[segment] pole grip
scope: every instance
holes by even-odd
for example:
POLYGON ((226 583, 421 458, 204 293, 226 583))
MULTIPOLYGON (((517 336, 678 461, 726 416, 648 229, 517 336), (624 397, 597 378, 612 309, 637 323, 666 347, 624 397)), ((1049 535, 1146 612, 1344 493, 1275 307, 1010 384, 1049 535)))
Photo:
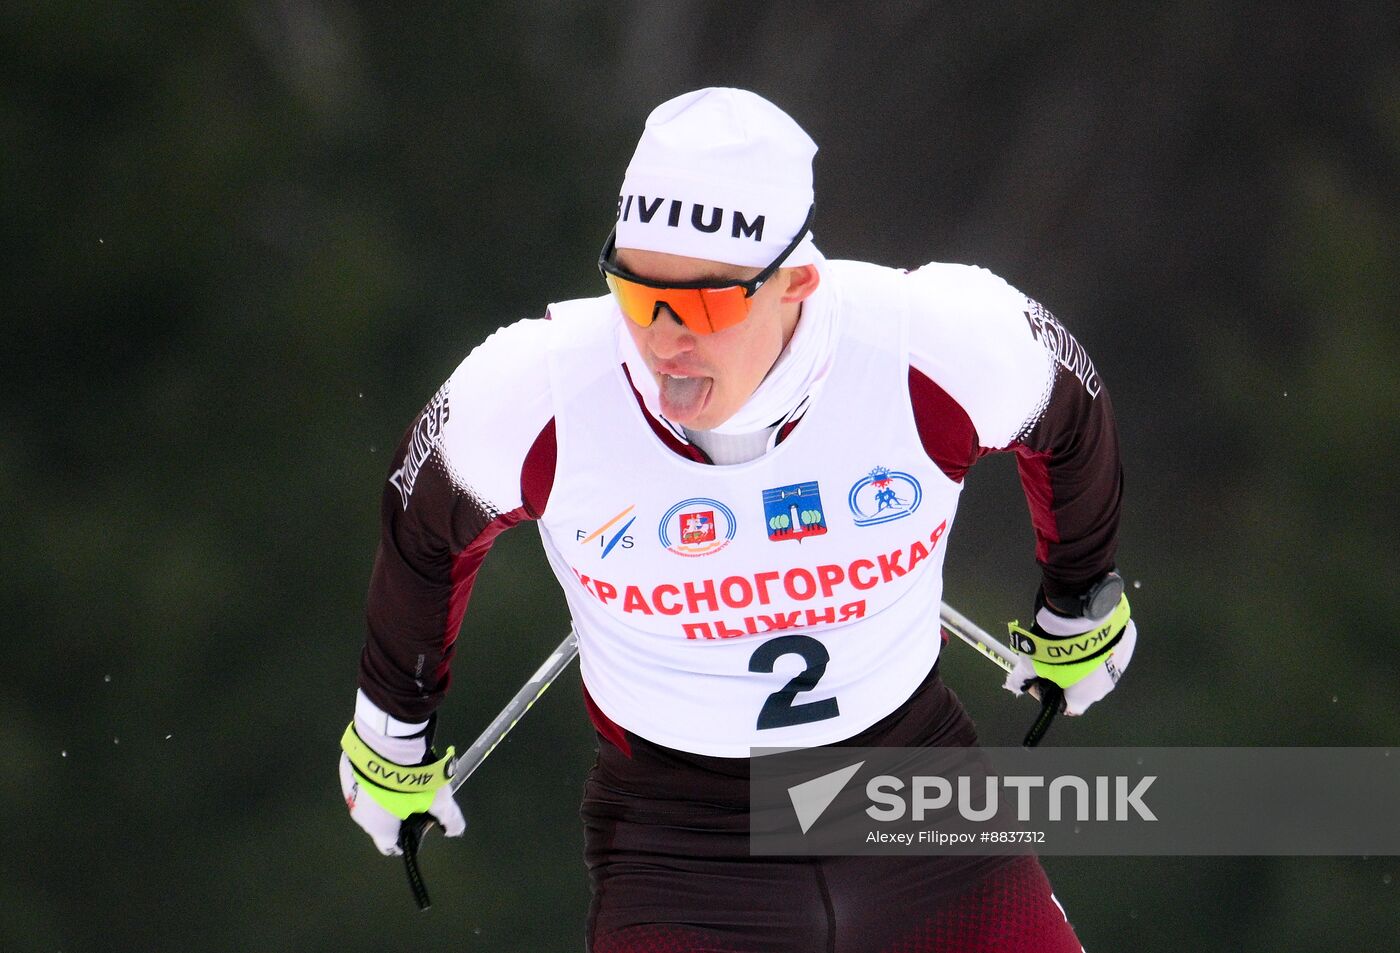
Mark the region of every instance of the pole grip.
POLYGON ((430 814, 417 813, 409 816, 401 824, 398 841, 398 845, 403 855, 406 873, 415 902, 420 911, 427 910, 432 904, 418 864, 417 856, 424 837, 434 822, 430 814))
POLYGON ((1035 747, 1042 739, 1050 727, 1054 719, 1064 708, 1064 690, 1057 684, 1047 678, 1038 678, 1033 682, 1041 701, 1041 711, 1025 737, 1022 745, 1027 748, 1035 747))

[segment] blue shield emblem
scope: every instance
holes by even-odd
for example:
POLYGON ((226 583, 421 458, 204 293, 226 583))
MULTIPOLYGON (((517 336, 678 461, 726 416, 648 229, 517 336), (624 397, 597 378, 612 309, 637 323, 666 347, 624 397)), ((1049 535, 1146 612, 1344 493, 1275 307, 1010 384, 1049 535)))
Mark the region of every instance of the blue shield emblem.
POLYGON ((811 481, 763 490, 763 496, 766 524, 769 537, 771 541, 798 540, 827 533, 827 525, 817 481, 811 481))

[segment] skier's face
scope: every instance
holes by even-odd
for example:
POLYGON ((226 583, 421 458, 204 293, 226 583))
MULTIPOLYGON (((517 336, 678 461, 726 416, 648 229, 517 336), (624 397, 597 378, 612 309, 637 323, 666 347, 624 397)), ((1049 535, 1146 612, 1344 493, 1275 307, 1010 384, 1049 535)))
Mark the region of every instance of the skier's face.
MULTIPOLYGON (((660 389, 661 413, 672 421, 692 429, 706 430, 721 425, 738 411, 758 387, 791 338, 800 316, 800 302, 815 289, 818 279, 813 265, 781 269, 754 294, 748 318, 720 332, 696 335, 667 310, 645 328, 627 319, 623 321, 660 389)), ((617 262, 632 273, 660 282, 687 282, 720 279, 749 280, 761 270, 652 251, 619 248, 616 253, 617 262)))

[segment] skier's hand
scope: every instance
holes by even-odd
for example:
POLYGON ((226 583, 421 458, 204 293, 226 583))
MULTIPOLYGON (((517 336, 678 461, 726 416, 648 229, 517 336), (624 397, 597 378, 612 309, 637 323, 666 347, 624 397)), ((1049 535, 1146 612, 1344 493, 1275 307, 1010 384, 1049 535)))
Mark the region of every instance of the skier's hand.
POLYGON ((451 748, 439 759, 431 747, 432 722, 412 736, 396 737, 381 733, 363 717, 357 705, 357 718, 345 729, 339 766, 341 788, 352 819, 370 835, 379 851, 386 855, 401 855, 398 839, 403 819, 417 813, 430 814, 448 837, 459 836, 465 831, 465 818, 452 796, 447 770, 455 751, 451 748))
POLYGON ((1116 605, 1106 614, 1096 618, 1085 615, 1069 616, 1053 610, 1041 596, 1037 596, 1035 620, 1029 630, 1014 622, 1009 624, 1011 647, 1018 653, 1016 665, 1003 686, 1017 696, 1025 692, 1037 677, 1049 679, 1064 690, 1065 714, 1080 715, 1111 691, 1129 664, 1135 647, 1136 632, 1126 595, 1120 595, 1116 605))

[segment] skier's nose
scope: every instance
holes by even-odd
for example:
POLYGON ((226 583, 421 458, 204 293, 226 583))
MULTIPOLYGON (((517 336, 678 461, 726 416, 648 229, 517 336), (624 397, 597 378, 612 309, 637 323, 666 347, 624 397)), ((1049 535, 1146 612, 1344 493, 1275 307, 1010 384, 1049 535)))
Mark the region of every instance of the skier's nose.
POLYGON ((652 352, 658 359, 667 360, 694 349, 695 343, 695 336, 667 306, 661 305, 655 319, 647 329, 647 343, 652 352))

